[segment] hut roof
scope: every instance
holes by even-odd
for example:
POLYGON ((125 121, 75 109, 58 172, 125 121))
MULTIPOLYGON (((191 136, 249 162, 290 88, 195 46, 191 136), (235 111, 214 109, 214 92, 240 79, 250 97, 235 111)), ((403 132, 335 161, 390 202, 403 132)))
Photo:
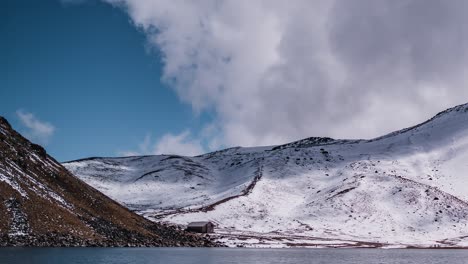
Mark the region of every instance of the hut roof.
POLYGON ((209 221, 200 221, 198 222, 192 222, 187 225, 190 227, 202 227, 210 223, 209 221))

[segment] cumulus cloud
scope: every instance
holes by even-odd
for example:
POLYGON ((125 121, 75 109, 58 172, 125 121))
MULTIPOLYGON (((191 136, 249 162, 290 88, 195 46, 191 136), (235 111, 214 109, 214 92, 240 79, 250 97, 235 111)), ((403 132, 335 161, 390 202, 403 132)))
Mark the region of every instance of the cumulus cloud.
POLYGON ((51 136, 54 134, 55 128, 53 125, 47 122, 39 120, 33 113, 27 112, 23 110, 19 110, 15 113, 19 119, 21 123, 26 129, 23 134, 30 140, 40 144, 47 144, 49 141, 51 136))
POLYGON ((205 151, 200 141, 191 137, 190 131, 183 131, 182 133, 178 134, 167 133, 161 137, 155 142, 152 141, 150 134, 147 134, 144 139, 139 145, 137 150, 126 151, 122 151, 118 152, 119 155, 124 156, 152 155, 165 154, 192 156, 198 155, 205 152, 205 151))
POLYGON ((275 0, 239 1, 106 0, 127 11, 137 27, 145 31, 151 44, 163 54, 164 72, 163 79, 172 85, 182 100, 192 105, 195 111, 213 111, 217 114, 213 124, 220 133, 218 140, 225 145, 251 145, 274 144, 310 136, 328 136, 344 138, 369 138, 420 122, 441 110, 468 101, 468 90, 465 86, 468 74, 468 2, 463 0, 417 0, 399 1, 387 0, 313 1, 305 0, 285 1, 275 0))

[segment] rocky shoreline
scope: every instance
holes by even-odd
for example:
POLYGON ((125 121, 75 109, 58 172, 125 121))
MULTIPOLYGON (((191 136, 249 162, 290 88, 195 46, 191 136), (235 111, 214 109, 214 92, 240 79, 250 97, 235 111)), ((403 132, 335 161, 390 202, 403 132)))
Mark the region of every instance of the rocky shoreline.
POLYGON ((122 237, 122 234, 115 235, 109 233, 105 239, 85 239, 68 234, 55 233, 35 235, 4 235, 0 236, 0 247, 225 247, 222 243, 214 242, 209 236, 205 236, 194 234, 190 234, 176 229, 170 230, 164 230, 164 235, 160 237, 170 237, 170 240, 156 237, 152 238, 142 237, 135 233, 129 233, 122 237))

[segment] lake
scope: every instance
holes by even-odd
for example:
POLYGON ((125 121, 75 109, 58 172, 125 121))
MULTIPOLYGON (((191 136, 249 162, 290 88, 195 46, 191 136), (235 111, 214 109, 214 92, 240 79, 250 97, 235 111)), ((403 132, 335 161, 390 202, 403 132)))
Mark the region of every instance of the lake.
POLYGON ((422 250, 404 249, 268 249, 196 248, 0 248, 0 264, 40 263, 55 264, 62 263, 73 264, 71 263, 90 264, 98 263, 113 264, 123 263, 144 264, 148 263, 155 264, 161 263, 168 264, 204 264, 245 263, 268 264, 273 263, 290 264, 294 263, 333 264, 349 263, 364 264, 370 263, 387 264, 433 264, 437 263, 450 264, 468 264, 468 250, 448 250, 442 249, 432 250, 426 249, 422 250))

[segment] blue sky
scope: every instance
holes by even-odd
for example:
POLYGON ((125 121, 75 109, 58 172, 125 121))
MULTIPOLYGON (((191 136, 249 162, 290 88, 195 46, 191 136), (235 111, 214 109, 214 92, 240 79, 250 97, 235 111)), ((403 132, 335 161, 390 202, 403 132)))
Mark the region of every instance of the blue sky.
POLYGON ((231 146, 275 145, 313 136, 324 136, 336 138, 371 138, 422 122, 444 109, 468 102, 468 6, 467 1, 374 1, 364 0, 342 1, 235 1, 201 0, 195 1, 149 0, 0 0, 1 30, 0 53, 0 114, 6 117, 14 127, 33 141, 44 145, 52 155, 63 161, 91 156, 111 156, 149 154, 175 154, 192 155, 231 146))
POLYGON ((0 81, 0 96, 1 100, 0 115, 5 116, 15 128, 45 146, 49 153, 61 161, 91 156, 114 156, 126 151, 138 150, 138 146, 149 134, 155 140, 167 133, 179 134, 189 126, 196 132, 203 122, 204 118, 193 114, 189 105, 180 103, 174 91, 164 85, 161 81, 161 62, 156 52, 149 53, 146 46, 145 35, 133 26, 128 16, 121 10, 97 1, 89 1, 79 5, 72 4, 67 5, 55 0, 27 1, 22 0, 7 0, 0 3, 1 16, 0 81), (38 121, 48 123, 54 127, 52 134, 31 131, 21 120, 18 113, 31 113, 38 121))

